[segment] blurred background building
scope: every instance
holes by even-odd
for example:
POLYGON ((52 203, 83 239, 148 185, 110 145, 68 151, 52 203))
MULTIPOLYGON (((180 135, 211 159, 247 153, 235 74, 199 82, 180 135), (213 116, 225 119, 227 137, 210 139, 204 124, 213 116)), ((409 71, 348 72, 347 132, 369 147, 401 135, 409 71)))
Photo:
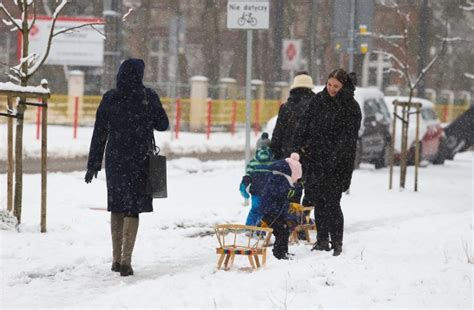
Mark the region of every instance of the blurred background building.
MULTIPOLYGON (((348 68, 350 57, 348 50, 351 29, 353 34, 353 69, 358 73, 360 84, 364 86, 374 85, 385 91, 404 93, 404 84, 396 72, 386 73, 389 63, 385 56, 373 52, 380 49, 387 50, 400 57, 401 50, 392 49, 379 35, 402 35, 404 27, 394 9, 386 6, 393 3, 410 16, 409 30, 410 44, 405 51, 408 57, 412 74, 416 75, 437 51, 444 33, 444 25, 448 20, 450 35, 459 39, 448 43, 446 52, 430 72, 418 90, 420 95, 430 95, 435 91, 440 97, 444 89, 455 92, 472 91, 473 81, 465 73, 474 67, 473 41, 474 37, 474 12, 462 8, 470 5, 468 0, 430 0, 404 1, 361 0, 343 1, 317 0, 270 0, 270 29, 254 31, 253 58, 253 78, 266 82, 266 98, 276 98, 271 86, 282 81, 289 82, 292 72, 282 69, 282 59, 285 55, 281 45, 284 39, 301 39, 301 59, 298 70, 308 70, 317 84, 322 84, 330 71, 338 67, 348 68), (355 3, 354 24, 350 25, 350 3, 355 3)), ((102 67, 59 65, 44 65, 31 82, 37 82, 46 75, 54 92, 67 94, 67 73, 75 69, 85 72, 85 95, 99 95, 103 90, 112 86, 118 64, 127 57, 139 57, 146 61, 146 84, 157 89, 162 96, 189 96, 189 81, 192 76, 206 76, 209 80, 210 96, 218 95, 216 86, 221 78, 234 78, 239 88, 243 88, 245 77, 245 32, 226 28, 227 0, 95 0, 87 1, 71 0, 66 7, 63 15, 77 17, 91 17, 102 18, 108 23, 105 27, 104 62, 102 67), (121 18, 132 9, 124 22, 121 18)), ((18 34, 0 24, 0 81, 7 81, 8 66, 17 64, 17 48, 18 34)), ((50 15, 56 4, 55 0, 37 1, 38 15, 50 15)), ((15 14, 14 4, 4 0, 6 6, 15 14)))

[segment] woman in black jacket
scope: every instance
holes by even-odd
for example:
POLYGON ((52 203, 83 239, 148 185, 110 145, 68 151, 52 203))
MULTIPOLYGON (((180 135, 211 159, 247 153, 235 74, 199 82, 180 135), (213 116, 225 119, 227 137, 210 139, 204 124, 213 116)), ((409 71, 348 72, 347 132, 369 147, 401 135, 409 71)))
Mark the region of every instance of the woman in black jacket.
POLYGON ((338 69, 330 73, 324 90, 318 93, 309 105, 307 111, 303 114, 294 138, 294 148, 300 154, 304 172, 303 176, 305 191, 305 200, 312 203, 315 207, 315 219, 317 227, 317 241, 312 250, 330 250, 330 241, 334 250, 333 256, 341 255, 344 225, 344 219, 340 204, 341 196, 350 186, 356 150, 356 146, 361 120, 361 110, 354 98, 355 84, 355 75, 349 75, 342 69, 338 69))
POLYGON ((275 160, 279 160, 289 157, 293 150, 293 140, 299 120, 306 110, 310 101, 314 98, 315 94, 312 90, 314 87, 312 79, 306 71, 301 71, 295 74, 293 83, 291 86, 289 96, 286 103, 282 104, 279 111, 275 127, 272 133, 270 147, 274 156, 275 160))
POLYGON ((96 114, 96 119, 90 149, 85 180, 89 184, 101 169, 103 156, 105 151, 105 165, 108 199, 107 208, 111 215, 111 229, 113 253, 112 271, 120 271, 121 276, 133 275, 133 270, 131 266, 131 259, 139 222, 139 213, 153 211, 152 196, 144 192, 148 175, 148 156, 153 135, 153 130, 165 131, 169 125, 168 118, 158 95, 152 89, 146 88, 142 83, 145 65, 142 59, 127 59, 121 64, 117 76, 117 88, 105 92, 96 114))

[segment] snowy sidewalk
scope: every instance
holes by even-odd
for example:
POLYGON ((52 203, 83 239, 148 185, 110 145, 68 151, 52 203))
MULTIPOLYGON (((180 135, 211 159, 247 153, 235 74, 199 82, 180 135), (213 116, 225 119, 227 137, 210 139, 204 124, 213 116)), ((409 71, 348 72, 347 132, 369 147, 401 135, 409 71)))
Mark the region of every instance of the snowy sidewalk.
MULTIPOLYGON (((155 213, 141 215, 133 262, 136 276, 124 278, 110 271, 111 248, 109 230, 109 214, 103 210, 107 199, 104 173, 90 185, 83 183, 83 173, 55 173, 49 175, 48 218, 48 234, 39 234, 39 175, 25 175, 23 218, 20 232, 0 231, 0 273, 1 277, 0 304, 1 308, 26 307, 134 308, 139 307, 172 308, 177 307, 224 308, 312 308, 345 307, 372 308, 376 307, 445 308, 472 309, 472 264, 467 263, 467 255, 473 257, 472 238, 472 208, 473 152, 467 152, 441 166, 430 166, 420 170, 419 193, 412 192, 413 171, 409 169, 407 189, 402 193, 398 189, 387 191, 388 169, 375 170, 366 165, 355 171, 350 195, 345 195, 342 202, 345 218, 344 251, 340 257, 333 257, 331 252, 310 252, 311 245, 292 245, 289 251, 296 254, 294 261, 276 261, 269 252, 267 267, 251 273, 246 258, 237 257, 231 271, 215 271, 217 238, 209 234, 216 223, 243 222, 249 209, 242 207, 238 187, 243 169, 243 161, 202 162, 189 159, 172 160, 169 164, 169 199, 154 201, 155 213)), ((0 176, 0 188, 5 189, 5 174, 0 176)), ((6 207, 3 194, 0 199, 0 208, 6 207)))

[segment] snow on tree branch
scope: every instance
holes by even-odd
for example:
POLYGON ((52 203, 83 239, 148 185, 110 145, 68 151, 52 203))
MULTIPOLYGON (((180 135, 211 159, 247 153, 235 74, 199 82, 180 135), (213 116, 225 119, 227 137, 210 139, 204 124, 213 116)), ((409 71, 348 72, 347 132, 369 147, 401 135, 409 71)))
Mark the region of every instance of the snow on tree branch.
MULTIPOLYGON (((38 54, 24 55, 19 64, 11 69, 12 74, 21 80, 25 85, 29 78, 44 64, 48 57, 52 46, 53 38, 63 33, 80 29, 89 26, 99 33, 104 36, 98 29, 93 26, 98 25, 106 24, 99 20, 93 22, 56 30, 55 27, 59 16, 68 2, 68 0, 56 0, 56 4, 57 4, 51 17, 51 23, 46 46, 44 52, 39 55, 38 54)), ((35 1, 31 0, 18 1, 13 0, 20 10, 21 17, 21 21, 15 20, 12 15, 8 12, 4 6, 0 2, 0 8, 8 18, 7 22, 16 27, 15 30, 20 30, 27 43, 23 48, 23 54, 26 53, 28 47, 29 33, 36 20, 36 8, 35 1), (28 26, 28 15, 31 10, 33 16, 31 24, 28 26)))
POLYGON ((463 74, 465 75, 465 76, 470 79, 474 79, 474 74, 468 73, 467 72, 463 74))
POLYGON ((374 53, 377 54, 381 54, 385 56, 390 60, 396 61, 394 62, 398 64, 398 66, 399 66, 403 69, 405 69, 407 67, 405 63, 404 63, 397 57, 393 54, 388 52, 379 50, 375 50, 374 53))
POLYGON ((104 25, 105 23, 106 22, 102 22, 98 21, 99 22, 95 22, 83 24, 76 26, 67 28, 63 28, 58 30, 53 33, 53 37, 57 36, 57 35, 71 31, 72 31, 85 27, 89 26, 95 30, 97 31, 99 31, 95 28, 91 26, 98 25, 104 25))
MULTIPOLYGON (((8 18, 11 23, 10 25, 15 25, 16 28, 21 31, 21 29, 22 29, 20 25, 17 21, 10 13, 0 1, 0 9, 8 18)), ((4 22, 5 24, 5 19, 4 22)))
POLYGON ((57 18, 67 3, 67 0, 61 0, 61 2, 56 8, 52 16, 54 18, 52 19, 57 19, 57 18))
POLYGON ((123 15, 122 20, 124 22, 125 22, 128 16, 132 13, 133 9, 134 8, 129 8, 128 12, 127 13, 123 15))
POLYGON ((33 19, 30 25, 29 26, 28 30, 31 30, 33 27, 36 21, 36 6, 34 1, 32 2, 33 10, 33 19))
POLYGON ((468 0, 467 2, 467 6, 460 6, 461 9, 465 11, 474 11, 474 1, 468 0))

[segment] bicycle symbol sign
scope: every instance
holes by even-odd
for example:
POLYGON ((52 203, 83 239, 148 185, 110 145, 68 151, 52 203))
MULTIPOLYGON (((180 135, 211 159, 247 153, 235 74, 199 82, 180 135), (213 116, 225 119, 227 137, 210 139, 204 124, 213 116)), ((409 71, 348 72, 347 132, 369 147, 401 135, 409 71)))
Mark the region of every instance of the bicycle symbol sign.
POLYGON ((244 26, 246 22, 247 23, 248 23, 252 26, 256 26, 257 24, 257 19, 251 15, 253 14, 251 13, 243 13, 243 14, 238 20, 238 25, 240 26, 244 26))
POLYGON ((227 27, 230 29, 269 29, 269 1, 245 1, 229 0, 227 8, 227 27))

